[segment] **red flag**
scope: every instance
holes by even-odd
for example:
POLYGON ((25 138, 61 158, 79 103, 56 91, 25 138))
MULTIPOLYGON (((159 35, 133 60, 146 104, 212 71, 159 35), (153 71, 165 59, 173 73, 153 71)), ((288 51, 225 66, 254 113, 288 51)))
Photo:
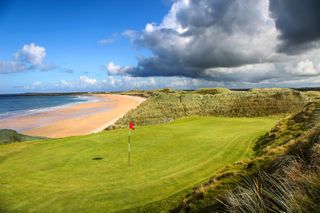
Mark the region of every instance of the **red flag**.
POLYGON ((130 120, 129 127, 130 129, 134 130, 135 128, 134 123, 131 121, 130 120))

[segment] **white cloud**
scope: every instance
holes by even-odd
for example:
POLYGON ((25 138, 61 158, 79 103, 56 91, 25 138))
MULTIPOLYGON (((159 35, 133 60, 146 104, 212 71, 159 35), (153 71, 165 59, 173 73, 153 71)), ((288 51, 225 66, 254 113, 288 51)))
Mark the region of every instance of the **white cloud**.
POLYGON ((123 67, 119 66, 112 62, 109 62, 106 67, 107 70, 109 75, 123 75, 129 73, 132 69, 133 68, 129 66, 123 67))
POLYGON ((33 90, 41 88, 44 86, 42 83, 43 82, 37 81, 35 82, 30 85, 23 86, 24 89, 29 90, 33 90))
POLYGON ((121 67, 117 65, 112 62, 109 62, 106 68, 107 68, 107 71, 112 74, 117 74, 121 68, 121 67))
POLYGON ((15 54, 15 60, 18 61, 23 61, 29 63, 30 63, 33 65, 41 65, 43 60, 46 55, 46 51, 44 47, 38 46, 36 44, 32 43, 31 44, 25 45, 24 45, 22 49, 15 54))
POLYGON ((64 88, 68 87, 72 87, 72 83, 69 82, 65 80, 60 80, 58 84, 59 87, 63 87, 64 88))
POLYGON ((103 45, 107 45, 115 42, 118 36, 117 32, 116 34, 115 32, 111 37, 102 39, 98 41, 98 44, 103 45))
POLYGON ((142 77, 120 76, 115 76, 117 77, 112 76, 108 76, 108 78, 103 80, 102 83, 103 87, 107 89, 122 90, 141 89, 145 89, 156 88, 162 85, 159 85, 157 80, 155 79, 157 78, 149 77, 146 78, 142 77))
POLYGON ((153 86, 156 85, 156 82, 155 78, 149 78, 149 84, 153 86))
POLYGON ((8 74, 6 73, 18 72, 28 70, 30 66, 24 63, 23 63, 16 61, 1 61, 0 64, 0 74, 3 73, 8 74))
POLYGON ((39 81, 35 82, 34 81, 33 86, 39 86, 43 84, 39 81))
POLYGON ((148 23, 145 28, 145 31, 149 33, 153 32, 155 28, 154 29, 154 24, 152 23, 148 23))
POLYGON ((182 78, 176 81, 167 81, 169 82, 166 86, 166 87, 175 88, 190 88, 192 85, 192 81, 190 79, 184 78, 182 78))
POLYGON ((122 35, 123 36, 127 37, 128 39, 129 37, 129 40, 133 41, 137 38, 138 34, 136 31, 132 30, 127 30, 123 32, 122 35))
POLYGON ((90 78, 86 76, 80 76, 80 78, 79 78, 81 83, 83 83, 89 85, 95 85, 97 82, 97 80, 93 78, 90 78))
POLYGON ((118 86, 120 81, 114 77, 112 76, 108 76, 108 78, 103 80, 103 84, 107 86, 113 87, 113 88, 117 86, 118 86))
POLYGON ((62 71, 67 73, 71 73, 70 74, 74 72, 74 70, 70 68, 63 68, 62 71))
POLYGON ((151 77, 147 78, 136 77, 124 76, 122 79, 122 81, 123 85, 127 85, 127 87, 134 89, 151 88, 153 88, 157 86, 157 82, 156 82, 155 78, 151 77))
POLYGON ((317 71, 313 63, 313 62, 308 59, 299 62, 296 67, 293 71, 292 73, 298 75, 315 75, 319 74, 319 71, 317 71))
POLYGON ((56 66, 51 64, 44 63, 44 59, 46 56, 46 49, 43 47, 39 46, 34 43, 30 43, 32 44, 27 44, 22 47, 22 49, 15 53, 11 61, 0 61, 0 74, 2 73, 6 74, 16 72, 20 72, 30 70, 38 69, 42 71, 52 70, 52 69, 56 68, 56 66))
POLYGON ((105 45, 113 43, 115 40, 116 39, 110 38, 105 38, 107 39, 102 39, 97 42, 101 45, 105 45))

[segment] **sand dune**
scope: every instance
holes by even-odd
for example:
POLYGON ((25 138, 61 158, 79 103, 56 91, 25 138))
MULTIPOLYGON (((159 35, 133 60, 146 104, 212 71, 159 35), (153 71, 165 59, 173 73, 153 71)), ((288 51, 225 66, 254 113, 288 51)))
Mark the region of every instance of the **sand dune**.
POLYGON ((53 110, 12 118, 8 118, 1 121, 0 128, 6 128, 15 129, 25 134, 37 136, 42 136, 54 138, 88 134, 101 131, 108 126, 113 124, 116 120, 125 114, 131 109, 136 107, 145 100, 144 98, 120 95, 100 94, 102 95, 94 95, 98 98, 96 102, 81 103, 53 110))

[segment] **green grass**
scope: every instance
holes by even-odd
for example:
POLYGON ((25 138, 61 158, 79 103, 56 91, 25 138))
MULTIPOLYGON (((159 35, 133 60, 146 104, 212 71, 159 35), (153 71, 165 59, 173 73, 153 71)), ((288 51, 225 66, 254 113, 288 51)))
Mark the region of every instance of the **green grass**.
POLYGON ((7 129, 0 129, 0 144, 3 144, 17 142, 28 141, 33 140, 37 140, 46 139, 43 137, 34 137, 21 134, 13 130, 7 129))
POLYGON ((238 160, 247 158, 253 155, 252 148, 256 139, 267 131, 275 124, 276 120, 269 118, 225 118, 203 117, 192 117, 178 120, 172 123, 155 126, 137 127, 132 136, 132 167, 127 166, 127 130, 121 129, 87 136, 23 143, 15 143, 0 146, 0 211, 19 212, 104 212, 124 210, 142 206, 165 199, 190 188, 197 184, 206 181, 216 171, 238 160), (104 158, 100 160, 92 160, 98 157, 104 158))
POLYGON ((232 91, 226 88, 202 88, 195 90, 194 93, 199 94, 204 94, 202 95, 209 94, 214 95, 218 94, 231 93, 232 91))

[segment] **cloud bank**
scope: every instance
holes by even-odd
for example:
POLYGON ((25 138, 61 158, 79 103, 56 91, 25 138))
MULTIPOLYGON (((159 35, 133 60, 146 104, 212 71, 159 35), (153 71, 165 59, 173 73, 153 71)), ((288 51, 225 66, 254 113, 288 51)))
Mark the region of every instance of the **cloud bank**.
POLYGON ((293 54, 305 51, 305 50, 310 48, 319 47, 320 31, 320 0, 303 0, 305 1, 297 0, 270 0, 270 10, 275 20, 276 26, 281 34, 280 38, 283 42, 279 46, 278 50, 289 54, 293 54))
POLYGON ((149 57, 139 58, 138 65, 134 67, 116 65, 112 61, 106 66, 110 75, 129 75, 135 77, 162 76, 176 76, 220 82, 242 82, 251 83, 268 82, 302 78, 308 76, 318 76, 320 69, 319 51, 320 23, 320 4, 318 0, 307 0, 303 1, 295 0, 179 0, 174 2, 170 10, 160 24, 148 23, 143 31, 127 30, 124 34, 132 41, 135 46, 148 49, 153 53, 149 57))

